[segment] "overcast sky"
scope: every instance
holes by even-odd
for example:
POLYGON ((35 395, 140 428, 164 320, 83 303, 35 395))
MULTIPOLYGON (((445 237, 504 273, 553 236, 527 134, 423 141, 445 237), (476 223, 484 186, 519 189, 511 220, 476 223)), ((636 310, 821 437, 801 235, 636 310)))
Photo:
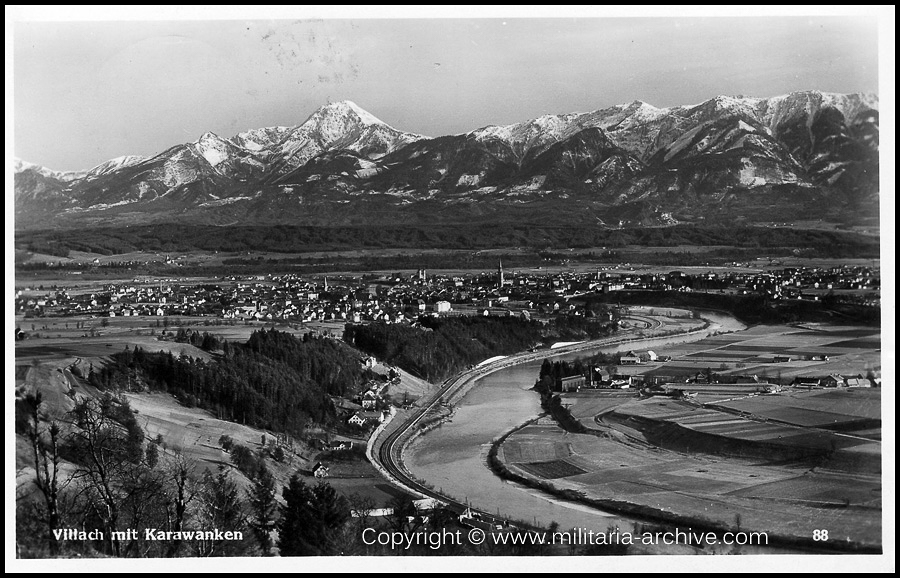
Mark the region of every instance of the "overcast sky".
POLYGON ((253 127, 299 125, 318 107, 330 101, 351 100, 397 129, 433 136, 464 132, 490 124, 508 124, 551 113, 593 110, 639 99, 659 107, 697 103, 719 94, 767 97, 807 88, 833 92, 878 92, 877 22, 872 16, 733 18, 582 18, 374 19, 82 22, 15 22, 14 30, 15 156, 58 170, 80 170, 128 153, 149 156, 212 131, 226 138, 253 127))

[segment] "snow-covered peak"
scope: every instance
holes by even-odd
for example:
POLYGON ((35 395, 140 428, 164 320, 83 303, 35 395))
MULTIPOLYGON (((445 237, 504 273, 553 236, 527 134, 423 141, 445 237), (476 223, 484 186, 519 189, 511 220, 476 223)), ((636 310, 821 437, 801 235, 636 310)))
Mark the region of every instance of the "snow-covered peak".
POLYGON ((275 126, 270 127, 251 129, 236 135, 232 140, 249 151, 261 151, 270 147, 282 141, 295 127, 275 126))
POLYGON ((76 180, 85 176, 85 171, 56 171, 43 166, 28 162, 18 158, 14 158, 14 173, 18 173, 31 170, 40 174, 43 176, 66 182, 76 180))
POLYGON ((381 127, 394 129, 354 103, 346 100, 324 105, 315 111, 299 128, 308 131, 314 131, 319 134, 327 141, 336 140, 345 136, 351 132, 363 130, 370 127, 381 127))
POLYGON ((105 174, 124 168, 137 164, 145 160, 145 157, 137 155, 126 155, 111 159, 94 167, 87 172, 87 176, 97 176, 105 174))
POLYGON ((229 158, 233 149, 239 149, 236 145, 222 138, 211 132, 206 132, 194 145, 197 151, 214 167, 229 158))
POLYGON ((314 112, 298 129, 308 128, 320 130, 324 135, 333 134, 354 127, 362 129, 370 128, 383 129, 415 139, 426 138, 421 135, 401 131, 382 121, 350 100, 345 100, 326 104, 314 112))
POLYGON ((35 170, 39 172, 44 171, 50 171, 44 167, 23 160, 16 157, 14 160, 14 172, 17 173, 25 171, 30 169, 35 170))
POLYGON ((349 100, 345 100, 326 106, 332 106, 338 110, 351 112, 357 115, 362 123, 367 126, 376 125, 383 125, 385 123, 360 107, 355 103, 349 100))
POLYGON ((196 141, 196 144, 199 144, 211 142, 222 141, 220 137, 213 132, 207 131, 196 141))

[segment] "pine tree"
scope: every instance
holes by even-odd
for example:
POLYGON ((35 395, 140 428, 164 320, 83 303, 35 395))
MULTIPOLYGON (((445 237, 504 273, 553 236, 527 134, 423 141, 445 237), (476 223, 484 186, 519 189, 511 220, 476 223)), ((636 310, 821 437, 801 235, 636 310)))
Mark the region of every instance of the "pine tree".
POLYGON ((274 477, 261 461, 257 471, 253 485, 246 493, 250 504, 251 512, 249 523, 253 533, 259 544, 264 555, 270 555, 272 544, 271 531, 275 524, 277 509, 275 481, 274 477))
POLYGON ((324 555, 340 554, 337 547, 342 529, 349 518, 349 504, 328 483, 321 482, 311 489, 295 474, 283 489, 283 496, 286 503, 282 510, 282 516, 279 526, 279 534, 278 545, 282 556, 324 555))
POLYGON ((283 487, 282 494, 286 504, 282 507, 281 519, 278 525, 279 532, 278 545, 281 556, 293 556, 318 555, 323 553, 314 543, 310 543, 309 536, 313 530, 310 523, 313 517, 312 509, 313 495, 311 489, 296 474, 291 477, 288 485, 283 487))

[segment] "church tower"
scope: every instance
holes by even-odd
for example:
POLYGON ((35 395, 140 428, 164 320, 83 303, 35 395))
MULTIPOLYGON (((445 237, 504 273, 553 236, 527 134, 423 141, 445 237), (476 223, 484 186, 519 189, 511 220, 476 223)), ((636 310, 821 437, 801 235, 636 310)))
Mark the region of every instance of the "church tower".
POLYGON ((504 273, 502 265, 502 259, 498 259, 498 288, 502 289, 504 282, 504 273))

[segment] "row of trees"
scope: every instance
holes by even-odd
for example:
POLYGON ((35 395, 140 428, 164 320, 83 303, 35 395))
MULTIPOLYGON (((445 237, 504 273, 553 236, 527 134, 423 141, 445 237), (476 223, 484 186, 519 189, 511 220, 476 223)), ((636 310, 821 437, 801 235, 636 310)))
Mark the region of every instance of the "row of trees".
MULTIPOLYGON (((179 328, 175 335, 174 341, 182 343, 188 343, 205 351, 210 352, 222 349, 225 340, 219 338, 206 332, 193 331, 183 328, 179 328)), ((166 326, 168 326, 168 318, 166 318, 166 326)))

